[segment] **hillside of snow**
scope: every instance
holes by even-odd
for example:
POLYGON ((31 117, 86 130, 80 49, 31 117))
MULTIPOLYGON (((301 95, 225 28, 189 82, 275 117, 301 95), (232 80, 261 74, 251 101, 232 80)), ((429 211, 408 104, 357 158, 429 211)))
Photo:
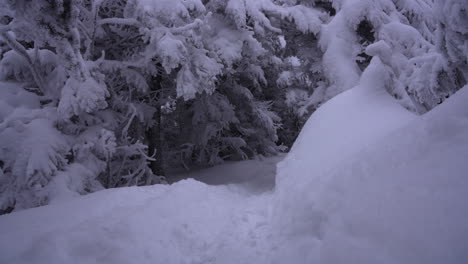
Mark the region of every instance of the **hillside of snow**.
POLYGON ((463 264, 468 262, 468 162, 468 87, 463 88, 441 105, 421 117, 414 116, 399 106, 385 91, 387 77, 381 61, 375 57, 357 86, 331 100, 314 113, 305 126, 291 151, 278 166, 276 186, 273 192, 248 192, 233 185, 212 186, 192 180, 184 180, 168 186, 136 187, 101 191, 69 201, 0 216, 0 263, 265 263, 357 263, 361 264, 390 263, 444 263, 463 264))
POLYGON ((468 106, 468 87, 464 88, 446 102, 422 117, 417 117, 400 107, 385 91, 388 77, 383 66, 378 58, 374 58, 362 76, 359 85, 331 100, 312 115, 289 154, 278 166, 276 191, 273 203, 272 228, 278 250, 273 254, 272 263, 283 263, 300 255, 300 263, 468 263, 468 189, 468 106))

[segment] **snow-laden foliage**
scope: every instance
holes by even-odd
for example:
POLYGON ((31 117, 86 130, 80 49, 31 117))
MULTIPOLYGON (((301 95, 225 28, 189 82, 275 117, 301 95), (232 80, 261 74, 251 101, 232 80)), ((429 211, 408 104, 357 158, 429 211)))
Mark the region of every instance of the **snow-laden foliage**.
POLYGON ((442 1, 438 0, 434 6, 434 8, 438 24, 437 23, 436 40, 436 46, 441 53, 445 55, 448 61, 448 69, 446 69, 445 76, 442 77, 443 81, 442 85, 450 85, 452 89, 456 89, 462 86, 468 82, 468 30, 466 26, 468 22, 468 3, 465 1, 458 1, 454 0, 450 1, 442 1))
POLYGON ((56 193, 83 194, 102 188, 96 178, 107 167, 97 152, 103 142, 95 142, 89 146, 90 141, 96 141, 97 135, 91 132, 103 124, 92 115, 97 111, 107 107, 106 99, 108 95, 107 87, 101 80, 100 74, 88 66, 81 53, 79 25, 79 8, 84 4, 80 1, 73 1, 66 5, 44 1, 7 1, 9 20, 2 33, 2 39, 12 48, 1 59, 3 79, 23 83, 24 89, 34 93, 36 103, 31 107, 31 100, 25 101, 16 89, 23 89, 18 85, 10 86, 3 103, 8 105, 12 100, 14 110, 5 114, 2 120, 2 156, 3 167, 2 192, 2 210, 10 208, 20 209, 47 203, 56 193), (81 151, 88 147, 88 153, 81 151), (77 170, 80 165, 84 169, 77 170), (33 49, 25 48, 32 45, 33 49))
MULTIPOLYGON (((333 6, 337 9, 337 13, 322 31, 321 44, 325 52, 322 62, 331 85, 327 90, 327 97, 331 97, 353 86, 360 76, 362 68, 367 66, 370 56, 379 55, 387 66, 393 77, 393 83, 388 89, 405 107, 419 113, 424 113, 440 103, 467 82, 461 73, 466 70, 452 69, 449 62, 454 59, 444 53, 452 44, 442 44, 444 35, 453 32, 444 28, 443 24, 461 25, 466 17, 465 9, 460 3, 454 4, 447 3, 434 5, 433 1, 392 1, 384 0, 374 1, 360 0, 358 1, 333 1, 333 6), (450 5, 457 10, 451 17, 456 17, 452 23, 444 22, 443 17, 450 12, 450 5), (445 14, 437 16, 437 12, 445 14)), ((458 38, 452 37, 450 39, 466 41, 466 33, 458 27, 458 38)))
MULTIPOLYGON (((71 164, 70 156, 72 149, 80 146, 75 139, 62 133, 59 128, 59 120, 57 108, 40 100, 42 96, 25 91, 18 84, 10 83, 2 83, 1 101, 2 109, 0 113, 0 155, 2 174, 0 189, 2 194, 0 202, 1 210, 12 208, 21 209, 46 204, 58 193, 72 195, 71 189, 76 193, 85 193, 97 190, 101 188, 95 176, 99 169, 93 171, 93 163, 89 163, 93 156, 88 153, 81 159, 77 159, 71 164), (79 172, 73 173, 79 165, 84 167, 79 172), (87 170, 91 172, 92 178, 86 175, 87 170)), ((94 148, 100 148, 104 145, 97 143, 94 148)))
MULTIPOLYGON (((467 37, 468 31, 466 24, 468 21, 468 5, 466 1, 456 0, 443 1, 437 0, 434 9, 438 20, 437 29, 438 46, 442 51, 446 53, 450 61, 456 64, 465 64, 468 56, 468 41, 467 37)), ((465 74, 465 79, 467 78, 465 74)))

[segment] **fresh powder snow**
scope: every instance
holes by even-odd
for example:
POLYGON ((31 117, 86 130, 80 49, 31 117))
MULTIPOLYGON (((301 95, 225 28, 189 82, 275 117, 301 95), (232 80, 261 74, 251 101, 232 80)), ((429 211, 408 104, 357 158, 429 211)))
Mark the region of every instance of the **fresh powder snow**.
POLYGON ((468 260, 467 188, 468 108, 468 87, 464 88, 438 107, 421 117, 415 116, 394 102, 385 92, 386 71, 378 58, 374 58, 357 86, 324 104, 308 121, 291 151, 278 166, 276 188, 272 191, 247 193, 245 188, 233 185, 212 186, 193 180, 183 180, 168 186, 135 187, 102 191, 69 201, 23 211, 0 217, 0 262, 7 263, 341 263, 464 263, 468 260), (321 138, 315 134, 327 134, 321 138))
POLYGON ((468 264, 468 0, 237 0, 0 0, 0 264, 108 263, 231 264, 468 264))

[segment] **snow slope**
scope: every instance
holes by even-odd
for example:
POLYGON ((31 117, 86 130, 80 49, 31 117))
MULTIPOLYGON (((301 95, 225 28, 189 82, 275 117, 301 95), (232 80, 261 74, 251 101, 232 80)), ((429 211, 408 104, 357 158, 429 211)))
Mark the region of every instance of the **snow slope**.
POLYGON ((352 158, 361 150, 415 119, 414 115, 402 108, 385 90, 385 85, 388 80, 385 69, 377 57, 372 62, 362 76, 359 85, 339 95, 328 102, 316 111, 306 123, 287 157, 279 163, 276 181, 276 218, 280 225, 292 226, 282 231, 302 233, 309 225, 301 219, 314 219, 314 213, 309 210, 315 207, 316 201, 321 194, 322 189, 326 187, 326 183, 332 179, 329 175, 329 171, 344 162, 352 158))
POLYGON ((416 118, 403 110, 384 92, 385 70, 378 59, 374 58, 371 64, 362 77, 359 86, 333 99, 313 115, 305 127, 288 156, 278 166, 278 170, 272 229, 278 250, 272 255, 271 263, 283 263, 300 255, 299 263, 468 263, 468 189, 468 106, 468 86, 463 89, 445 103, 423 117, 416 118))
POLYGON ((468 98, 468 86, 455 98, 414 123, 389 135, 330 172, 328 176, 332 179, 317 202, 319 206, 316 210, 324 212, 328 219, 323 232, 320 263, 435 263, 468 263, 468 173, 468 109, 466 105, 468 98), (341 248, 337 253, 336 248, 341 248))
POLYGON ((439 263, 468 264, 468 172, 468 86, 462 89, 443 104, 422 117, 413 116, 401 108, 385 93, 386 77, 382 64, 375 57, 357 87, 336 97, 320 108, 307 123, 291 152, 278 167, 276 192, 251 193, 241 192, 234 185, 211 186, 192 180, 185 180, 169 186, 136 187, 102 191, 70 201, 0 216, 0 263, 261 263, 337 263, 372 264, 379 263, 439 263))

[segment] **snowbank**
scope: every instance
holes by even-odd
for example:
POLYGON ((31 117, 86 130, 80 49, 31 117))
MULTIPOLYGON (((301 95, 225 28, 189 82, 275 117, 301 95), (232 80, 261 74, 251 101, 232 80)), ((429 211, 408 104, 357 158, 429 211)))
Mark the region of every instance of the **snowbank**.
POLYGON ((246 197, 223 186, 215 187, 191 180, 185 180, 170 186, 134 187, 102 191, 82 197, 71 202, 50 205, 23 211, 0 217, 0 263, 45 263, 49 264, 78 263, 107 263, 111 264, 124 263, 177 263, 249 263, 249 259, 259 258, 257 237, 265 226, 266 212, 257 204, 266 204, 261 197, 246 197))
POLYGON ((415 119, 414 115, 402 108, 385 90, 385 85, 388 80, 385 70, 379 59, 375 59, 364 73, 358 86, 339 95, 322 106, 313 114, 305 125, 287 157, 278 164, 276 204, 276 217, 278 225, 292 226, 288 229, 278 228, 287 232, 304 234, 304 229, 308 229, 309 223, 302 219, 307 219, 315 223, 319 222, 311 208, 315 208, 320 192, 331 179, 329 171, 344 162, 355 157, 359 151, 415 119))
POLYGON ((371 65, 362 76, 359 86, 332 99, 311 117, 288 156, 278 165, 277 190, 275 196, 272 232, 275 236, 277 250, 272 256, 271 263, 283 263, 294 258, 296 263, 468 263, 468 208, 466 204, 468 197, 468 118, 468 86, 426 116, 417 119, 398 106, 384 91, 385 78, 383 66, 375 57, 371 65))
POLYGON ((408 126, 389 135, 339 166, 328 173, 330 180, 317 203, 317 210, 325 213, 328 218, 324 226, 320 256, 322 263, 435 263, 468 263, 468 208, 466 204, 468 200, 468 110, 466 104, 468 97, 468 86, 444 105, 408 126))

